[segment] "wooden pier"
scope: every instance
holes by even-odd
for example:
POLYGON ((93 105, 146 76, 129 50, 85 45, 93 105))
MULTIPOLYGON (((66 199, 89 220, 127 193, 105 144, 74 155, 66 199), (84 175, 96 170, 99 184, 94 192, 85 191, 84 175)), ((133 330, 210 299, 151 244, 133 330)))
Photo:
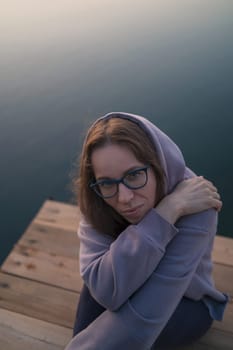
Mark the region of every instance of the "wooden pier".
MULTIPOLYGON (((71 338, 76 307, 82 283, 79 273, 78 258, 78 240, 76 232, 79 219, 79 214, 76 206, 47 200, 44 204, 23 235, 11 252, 3 264, 0 271, 0 350, 63 350, 71 338)), ((215 242, 213 255, 214 265, 214 278, 219 289, 233 296, 233 239, 217 236, 215 242)), ((233 350, 233 303, 229 302, 223 322, 215 322, 209 332, 198 343, 185 349, 210 350, 233 350)))

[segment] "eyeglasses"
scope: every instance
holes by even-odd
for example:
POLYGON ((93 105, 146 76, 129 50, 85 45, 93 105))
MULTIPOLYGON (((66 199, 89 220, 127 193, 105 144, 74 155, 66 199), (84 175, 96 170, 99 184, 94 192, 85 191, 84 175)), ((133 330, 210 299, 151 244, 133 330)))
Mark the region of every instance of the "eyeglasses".
POLYGON ((122 183, 128 188, 133 190, 135 189, 139 189, 143 187, 147 184, 148 178, 148 176, 147 171, 150 166, 149 165, 139 168, 137 168, 126 173, 122 178, 116 179, 101 179, 95 182, 90 183, 89 187, 95 191, 97 195, 101 197, 102 198, 110 198, 114 196, 118 193, 119 189, 119 184, 122 183))

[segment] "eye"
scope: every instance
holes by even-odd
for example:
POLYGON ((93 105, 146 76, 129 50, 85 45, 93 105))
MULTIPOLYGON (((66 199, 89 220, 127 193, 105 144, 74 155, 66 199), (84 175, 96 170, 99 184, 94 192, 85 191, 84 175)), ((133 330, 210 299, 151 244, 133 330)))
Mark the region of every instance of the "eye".
POLYGON ((132 181, 137 180, 140 176, 141 178, 141 176, 144 172, 141 170, 135 170, 126 175, 126 180, 128 181, 132 181))
POLYGON ((103 180, 99 182, 98 183, 99 188, 110 188, 114 186, 114 185, 113 181, 109 180, 103 180))

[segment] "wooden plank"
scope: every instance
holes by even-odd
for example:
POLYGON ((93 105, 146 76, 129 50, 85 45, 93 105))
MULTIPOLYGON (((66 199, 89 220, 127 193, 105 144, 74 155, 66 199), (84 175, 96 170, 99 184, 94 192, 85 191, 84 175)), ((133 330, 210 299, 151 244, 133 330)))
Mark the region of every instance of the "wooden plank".
POLYGON ((49 226, 54 227, 59 227, 65 229, 72 230, 77 228, 80 217, 78 206, 73 205, 69 204, 48 200, 42 206, 34 220, 39 223, 43 223, 49 226))
POLYGON ((35 318, 66 327, 72 328, 74 323, 75 316, 77 305, 79 298, 79 293, 69 291, 33 281, 2 273, 0 273, 0 308, 5 309, 26 315, 35 318))
POLYGON ((0 340, 1 348, 5 350, 23 350, 27 349, 34 350, 62 350, 65 348, 62 346, 60 346, 49 343, 36 339, 29 334, 30 335, 21 334, 20 332, 8 327, 2 326, 0 324, 0 340))
POLYGON ((46 322, 22 315, 18 314, 18 313, 0 309, 0 339, 1 349, 8 350, 23 350, 27 349, 34 350, 63 350, 65 346, 68 342, 72 335, 71 330, 64 327, 62 327, 46 322))
MULTIPOLYGON (((196 342, 193 344, 188 346, 182 347, 177 348, 177 350, 210 350, 209 346, 201 343, 200 342, 196 342)), ((172 349, 173 348, 168 349, 168 348, 165 350, 174 350, 174 348, 172 349)))
POLYGON ((204 337, 203 337, 197 342, 191 345, 183 347, 179 347, 179 350, 232 350, 233 339, 233 335, 230 333, 225 332, 212 329, 210 329, 204 337))
POLYGON ((217 288, 221 291, 228 294, 233 297, 233 267, 226 265, 219 264, 215 263, 214 265, 213 274, 214 280, 217 288))
POLYGON ((36 220, 31 223, 23 236, 3 264, 2 271, 47 283, 76 291, 80 291, 82 285, 82 281, 79 275, 78 253, 79 247, 79 243, 76 232, 76 228, 70 229, 72 227, 70 218, 77 212, 77 207, 61 203, 50 201, 46 201, 36 218, 40 217, 42 219, 36 220), (56 224, 52 225, 48 225, 49 217, 56 224), (68 226, 63 222, 69 222, 68 226), (58 227, 61 223, 63 228, 58 227), (64 210, 64 216, 62 213, 64 210))
MULTIPOLYGON (((206 349, 210 350, 232 350, 233 348, 233 333, 231 332, 227 332, 223 330, 219 330, 214 328, 211 328, 207 333, 199 342, 202 345, 206 345, 206 349)), ((195 346, 195 349, 199 349, 198 347, 196 348, 195 346)))
POLYGON ((78 259, 79 247, 79 241, 76 230, 70 230, 62 228, 49 226, 46 224, 33 221, 29 226, 26 231, 21 238, 18 243, 23 246, 31 248, 56 255, 58 255, 78 259))
POLYGON ((36 249, 22 246, 17 244, 2 266, 2 271, 19 276, 25 277, 37 281, 39 281, 70 290, 76 291, 80 291, 82 284, 82 280, 79 274, 79 265, 77 260, 51 253, 44 252, 36 249))
POLYGON ((214 246, 212 257, 214 262, 215 262, 231 266, 233 266, 233 239, 225 237, 220 236, 216 236, 214 246))
POLYGON ((211 328, 200 340, 192 345, 184 347, 179 347, 179 350, 232 350, 233 348, 232 346, 233 342, 233 334, 231 333, 211 328))

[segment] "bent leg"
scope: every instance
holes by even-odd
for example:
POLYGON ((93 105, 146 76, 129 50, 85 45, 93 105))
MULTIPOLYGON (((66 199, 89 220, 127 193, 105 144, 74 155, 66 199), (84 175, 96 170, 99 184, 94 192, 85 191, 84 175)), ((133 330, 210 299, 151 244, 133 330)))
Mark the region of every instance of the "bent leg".
MULTIPOLYGON (((213 321, 205 304, 201 301, 195 301, 185 297, 183 297, 167 324, 153 345, 152 350, 171 348, 188 345, 199 339, 199 338, 205 334, 210 327, 213 321)), ((90 325, 99 315, 105 311, 105 308, 98 304, 91 295, 85 283, 81 292, 74 325, 73 336, 74 336, 90 325)))
POLYGON ((207 332, 211 325, 213 321, 209 313, 207 306, 201 301, 195 301, 185 297, 183 297, 181 301, 165 327, 153 345, 152 350, 161 349, 174 348, 191 344, 196 341, 200 338, 207 332))
POLYGON ((91 323, 106 309, 99 304, 95 301, 95 300, 91 295, 88 289, 84 283, 81 293, 77 309, 76 315, 73 332, 73 337, 84 329, 91 323))

